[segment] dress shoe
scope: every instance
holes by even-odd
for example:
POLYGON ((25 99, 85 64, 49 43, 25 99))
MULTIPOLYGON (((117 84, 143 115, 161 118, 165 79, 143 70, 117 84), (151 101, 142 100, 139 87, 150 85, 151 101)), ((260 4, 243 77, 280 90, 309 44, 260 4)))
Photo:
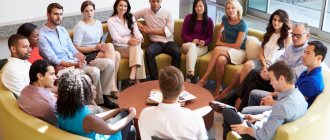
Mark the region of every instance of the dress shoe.
POLYGON ((117 91, 111 91, 110 97, 112 97, 114 99, 118 99, 118 96, 119 92, 117 91))
POLYGON ((209 103, 209 104, 213 110, 219 113, 221 113, 223 109, 228 108, 230 108, 236 110, 235 108, 229 105, 216 101, 212 101, 210 102, 209 103))
POLYGON ((109 98, 104 95, 103 96, 104 102, 103 104, 98 104, 101 106, 103 106, 109 109, 111 109, 120 108, 117 106, 119 105, 115 103, 108 99, 109 98))

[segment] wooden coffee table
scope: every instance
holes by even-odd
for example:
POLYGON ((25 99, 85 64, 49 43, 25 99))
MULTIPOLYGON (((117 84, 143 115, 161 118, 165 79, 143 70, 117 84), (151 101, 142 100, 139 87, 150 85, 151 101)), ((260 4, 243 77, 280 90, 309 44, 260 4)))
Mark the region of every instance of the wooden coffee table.
MULTIPOLYGON (((134 85, 130 87, 129 87, 120 93, 118 97, 118 104, 120 108, 133 107, 135 107, 136 111, 136 115, 134 119, 134 125, 137 131, 137 136, 139 139, 138 120, 139 116, 142 110, 147 107, 151 105, 146 105, 146 100, 148 97, 152 89, 159 89, 158 80, 153 80, 155 81, 149 81, 134 85)), ((207 104, 211 101, 215 99, 214 98, 210 92, 202 87, 189 83, 184 83, 185 90, 197 97, 197 99, 186 102, 185 106, 183 106, 190 109, 193 111, 198 113, 203 116, 204 121, 206 129, 209 130, 213 125, 214 117, 214 113, 210 106, 207 104)))

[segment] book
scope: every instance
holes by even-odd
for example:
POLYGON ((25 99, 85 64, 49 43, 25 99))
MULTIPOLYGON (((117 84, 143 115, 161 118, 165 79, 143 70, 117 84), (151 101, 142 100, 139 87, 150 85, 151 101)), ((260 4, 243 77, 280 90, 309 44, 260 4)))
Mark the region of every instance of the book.
MULTIPOLYGON (((152 91, 151 89, 149 96, 146 101, 147 104, 152 105, 158 105, 158 103, 162 102, 163 98, 163 96, 160 90, 154 89, 152 91)), ((184 90, 184 91, 180 93, 179 98, 179 103, 182 105, 180 106, 184 106, 186 101, 188 101, 196 99, 197 97, 188 92, 184 90)))

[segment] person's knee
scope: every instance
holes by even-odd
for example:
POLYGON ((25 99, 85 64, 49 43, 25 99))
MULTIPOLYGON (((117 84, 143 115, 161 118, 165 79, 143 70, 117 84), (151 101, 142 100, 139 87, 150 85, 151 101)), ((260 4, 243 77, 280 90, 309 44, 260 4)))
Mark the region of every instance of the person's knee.
POLYGON ((245 63, 244 64, 243 68, 246 70, 250 70, 253 69, 253 68, 255 65, 253 61, 250 60, 245 63))
POLYGON ((219 56, 217 60, 217 63, 221 65, 224 65, 228 63, 227 58, 224 56, 219 56))

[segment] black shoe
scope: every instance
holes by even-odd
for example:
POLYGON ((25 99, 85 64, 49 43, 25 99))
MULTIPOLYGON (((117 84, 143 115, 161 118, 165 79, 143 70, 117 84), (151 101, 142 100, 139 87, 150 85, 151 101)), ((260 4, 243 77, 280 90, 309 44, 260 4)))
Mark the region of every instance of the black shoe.
POLYGON ((215 111, 219 113, 221 113, 223 109, 228 108, 236 110, 235 108, 229 105, 216 101, 213 101, 209 102, 210 107, 215 111))
POLYGON ((185 80, 188 81, 191 83, 194 83, 196 81, 196 77, 192 74, 188 74, 187 73, 186 78, 190 80, 185 80))
POLYGON ((103 104, 100 104, 100 106, 103 106, 107 108, 112 109, 119 108, 118 105, 119 104, 114 103, 110 100, 108 98, 108 96, 107 98, 104 94, 103 96, 104 102, 103 104))

